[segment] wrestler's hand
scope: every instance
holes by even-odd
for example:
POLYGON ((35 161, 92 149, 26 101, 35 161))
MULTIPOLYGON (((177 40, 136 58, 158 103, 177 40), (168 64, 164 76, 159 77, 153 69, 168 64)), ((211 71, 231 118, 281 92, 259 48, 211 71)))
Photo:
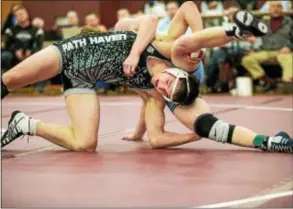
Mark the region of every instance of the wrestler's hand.
POLYGON ((23 54, 23 50, 21 49, 20 49, 16 51, 15 54, 15 55, 18 59, 18 60, 22 61, 24 58, 23 54))
POLYGON ((123 63, 123 68, 124 74, 128 77, 133 77, 136 72, 136 68, 138 64, 140 56, 137 54, 130 54, 127 58, 123 63))

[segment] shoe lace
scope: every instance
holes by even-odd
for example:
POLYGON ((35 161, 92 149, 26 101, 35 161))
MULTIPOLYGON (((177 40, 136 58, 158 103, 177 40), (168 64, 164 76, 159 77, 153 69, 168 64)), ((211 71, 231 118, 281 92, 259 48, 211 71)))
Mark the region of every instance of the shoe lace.
POLYGON ((3 141, 8 142, 14 138, 19 132, 19 131, 16 125, 14 125, 18 122, 14 121, 8 128, 7 130, 7 134, 5 138, 6 140, 3 141))
POLYGON ((293 143, 287 144, 288 140, 286 139, 283 143, 277 144, 272 144, 271 149, 274 151, 278 152, 293 153, 293 143))
POLYGON ((26 136, 27 143, 29 143, 30 139, 30 135, 23 135, 21 139, 22 141, 26 136))

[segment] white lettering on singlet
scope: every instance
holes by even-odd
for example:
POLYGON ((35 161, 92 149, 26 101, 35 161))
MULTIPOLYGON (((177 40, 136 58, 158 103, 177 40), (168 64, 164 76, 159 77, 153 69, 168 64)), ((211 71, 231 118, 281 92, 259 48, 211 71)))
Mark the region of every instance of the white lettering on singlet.
POLYGON ((111 35, 95 37, 90 37, 88 38, 89 42, 88 43, 86 38, 82 38, 67 42, 63 44, 62 43, 62 48, 65 53, 72 50, 87 46, 87 44, 92 45, 103 43, 106 43, 118 41, 127 40, 127 35, 125 34, 111 34, 111 35))

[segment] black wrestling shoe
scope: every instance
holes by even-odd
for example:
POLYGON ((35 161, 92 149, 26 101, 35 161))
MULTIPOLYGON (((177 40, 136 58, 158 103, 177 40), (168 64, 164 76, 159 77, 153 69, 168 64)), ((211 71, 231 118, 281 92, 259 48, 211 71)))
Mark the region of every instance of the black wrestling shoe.
POLYGON ((274 137, 269 137, 268 141, 267 142, 267 151, 272 152, 292 153, 293 153, 293 139, 285 132, 279 132, 279 133, 273 136, 274 137))
POLYGON ((1 148, 2 148, 9 144, 13 141, 19 137, 23 135, 28 134, 28 129, 30 121, 30 118, 26 115, 23 113, 19 111, 14 111, 12 114, 10 119, 8 123, 8 127, 1 138, 1 148))
POLYGON ((236 24, 240 29, 243 34, 252 35, 258 37, 266 35, 268 31, 268 26, 257 18, 252 15, 252 14, 248 12, 243 10, 239 10, 233 15, 233 19, 236 24))

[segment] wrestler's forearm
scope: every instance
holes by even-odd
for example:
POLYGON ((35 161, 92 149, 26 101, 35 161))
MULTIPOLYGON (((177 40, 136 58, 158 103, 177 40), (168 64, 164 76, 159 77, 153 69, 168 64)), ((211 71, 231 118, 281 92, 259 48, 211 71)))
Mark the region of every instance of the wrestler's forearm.
POLYGON ((200 139, 201 138, 194 133, 191 133, 183 134, 171 132, 162 132, 162 133, 157 135, 155 138, 150 138, 149 140, 152 147, 153 148, 160 149, 177 146, 188 143, 196 141, 200 139))
POLYGON ((155 36, 157 25, 158 20, 157 17, 153 16, 145 16, 143 18, 139 24, 138 28, 137 35, 136 39, 133 45, 130 53, 133 54, 140 55, 143 51, 152 41, 155 37, 155 36))
POLYGON ((140 113, 139 119, 134 132, 134 135, 140 138, 144 135, 146 131, 145 116, 145 107, 146 105, 144 100, 143 100, 140 113))

